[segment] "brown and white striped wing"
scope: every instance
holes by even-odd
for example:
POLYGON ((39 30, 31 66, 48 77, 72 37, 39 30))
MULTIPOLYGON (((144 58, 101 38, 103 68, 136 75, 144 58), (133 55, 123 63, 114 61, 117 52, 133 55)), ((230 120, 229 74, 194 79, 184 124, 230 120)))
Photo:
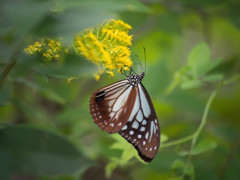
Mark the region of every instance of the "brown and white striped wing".
POLYGON ((129 118, 133 108, 135 100, 137 96, 137 89, 130 85, 128 80, 123 80, 118 82, 117 82, 102 88, 94 92, 91 97, 90 102, 90 112, 93 118, 95 123, 103 130, 109 133, 112 133, 117 132, 125 125, 129 118))
POLYGON ((147 162, 151 162, 153 158, 154 158, 158 151, 160 143, 160 129, 156 113, 151 100, 146 90, 143 85, 140 83, 134 88, 136 88, 138 92, 134 102, 134 106, 131 112, 131 114, 128 120, 121 130, 118 133, 123 137, 136 148, 140 157, 145 161, 147 162))

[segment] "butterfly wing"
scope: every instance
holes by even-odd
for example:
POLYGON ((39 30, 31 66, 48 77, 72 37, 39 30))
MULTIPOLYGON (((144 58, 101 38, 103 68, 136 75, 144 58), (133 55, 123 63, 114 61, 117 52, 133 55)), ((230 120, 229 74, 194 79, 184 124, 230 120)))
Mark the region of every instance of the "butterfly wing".
POLYGON ((132 111, 133 106, 136 98, 137 93, 137 89, 130 85, 128 80, 122 80, 99 89, 94 92, 91 97, 90 102, 90 112, 93 118, 95 123, 103 130, 108 132, 109 133, 113 133, 119 131, 125 124, 128 120, 132 111))
POLYGON ((131 114, 128 120, 121 130, 118 133, 123 137, 130 143, 133 145, 138 152, 139 156, 145 161, 147 162, 151 162, 153 158, 154 158, 158 151, 160 143, 160 129, 156 113, 151 100, 145 88, 142 84, 143 83, 139 83, 138 86, 135 87, 138 91, 131 114))

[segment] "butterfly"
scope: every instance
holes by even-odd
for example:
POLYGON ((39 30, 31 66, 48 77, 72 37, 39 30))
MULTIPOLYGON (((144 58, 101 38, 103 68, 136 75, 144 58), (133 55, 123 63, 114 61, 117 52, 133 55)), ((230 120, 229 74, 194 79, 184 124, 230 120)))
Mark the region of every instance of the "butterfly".
POLYGON ((157 153, 159 149, 160 143, 160 129, 157 116, 152 102, 149 95, 147 91, 141 82, 144 77, 145 73, 143 72, 139 74, 133 74, 132 75, 130 71, 130 75, 125 74, 127 78, 104 87, 97 90, 93 93, 90 99, 90 112, 95 123, 103 130, 109 133, 118 133, 130 143, 134 146, 137 151, 139 156, 146 162, 151 162, 157 153))

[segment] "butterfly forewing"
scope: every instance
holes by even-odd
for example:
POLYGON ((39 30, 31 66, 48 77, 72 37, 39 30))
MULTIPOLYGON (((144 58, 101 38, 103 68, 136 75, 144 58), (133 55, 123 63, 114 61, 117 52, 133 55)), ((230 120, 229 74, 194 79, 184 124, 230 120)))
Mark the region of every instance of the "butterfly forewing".
POLYGON ((113 133, 119 131, 125 124, 129 118, 132 109, 135 101, 137 92, 135 88, 134 87, 130 85, 128 80, 123 80, 118 82, 117 82, 110 85, 102 88, 94 92, 91 97, 90 102, 90 112, 94 120, 94 121, 100 128, 109 133, 113 133))
POLYGON ((146 90, 140 82, 137 87, 138 91, 137 97, 135 101, 134 107, 131 115, 129 119, 125 125, 118 133, 126 139, 129 143, 133 144, 136 149, 137 150, 139 155, 144 161, 149 162, 152 160, 157 153, 159 148, 160 142, 160 130, 156 114, 153 105, 149 96, 146 90))

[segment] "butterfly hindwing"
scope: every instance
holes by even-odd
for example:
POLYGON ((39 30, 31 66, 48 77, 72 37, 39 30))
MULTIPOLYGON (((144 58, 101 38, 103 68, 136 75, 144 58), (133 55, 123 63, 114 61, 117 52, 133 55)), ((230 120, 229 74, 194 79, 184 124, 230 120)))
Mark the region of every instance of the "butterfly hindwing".
POLYGON ((149 162, 152 160, 157 153, 159 148, 160 142, 160 130, 158 120, 151 100, 146 90, 140 82, 136 88, 138 89, 138 93, 135 101, 133 109, 130 117, 125 125, 118 133, 122 136, 130 143, 135 147, 138 152, 139 155, 144 161, 149 162))
POLYGON ((132 109, 134 104, 137 92, 135 88, 134 87, 130 85, 128 80, 124 80, 117 82, 102 88, 94 92, 91 97, 90 102, 90 112, 94 120, 94 121, 100 128, 109 133, 113 133, 119 131, 125 124, 129 118, 132 109))

